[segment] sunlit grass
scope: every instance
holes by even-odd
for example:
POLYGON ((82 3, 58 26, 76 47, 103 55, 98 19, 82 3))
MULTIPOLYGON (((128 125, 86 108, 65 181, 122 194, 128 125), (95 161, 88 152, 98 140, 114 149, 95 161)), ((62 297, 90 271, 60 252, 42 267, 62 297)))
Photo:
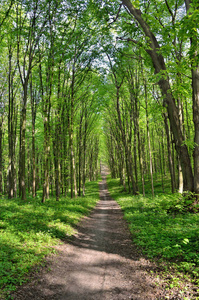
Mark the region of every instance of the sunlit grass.
POLYGON ((124 213, 124 217, 127 221, 135 243, 142 248, 143 252, 151 259, 158 259, 159 261, 166 262, 176 267, 180 271, 191 274, 195 281, 199 283, 199 214, 186 212, 184 209, 185 201, 179 194, 162 194, 159 192, 153 199, 150 194, 145 197, 141 195, 137 196, 133 196, 123 192, 118 179, 111 179, 108 176, 108 184, 109 190, 112 196, 120 205, 124 213))
MULTIPOLYGON (((79 197, 76 199, 71 199, 67 197, 62 197, 59 202, 54 199, 47 200, 43 205, 41 202, 41 198, 37 197, 36 199, 30 198, 25 202, 19 199, 14 199, 10 200, 4 199, 0 199, 0 290, 2 294, 6 291, 11 291, 15 289, 16 285, 20 285, 26 280, 26 276, 33 267, 43 263, 45 256, 55 251, 53 246, 70 237, 75 233, 75 226, 83 216, 88 214, 90 210, 94 207, 99 199, 99 188, 97 182, 89 182, 86 188, 86 197, 79 197)), ((0 291, 0 298, 3 297, 0 291)))

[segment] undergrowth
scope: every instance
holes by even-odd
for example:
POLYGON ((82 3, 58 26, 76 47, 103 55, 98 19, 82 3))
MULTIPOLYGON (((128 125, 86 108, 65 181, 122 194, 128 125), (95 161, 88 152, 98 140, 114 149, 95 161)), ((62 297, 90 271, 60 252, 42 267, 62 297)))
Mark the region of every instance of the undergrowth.
POLYGON ((14 199, 10 200, 4 199, 0 199, 0 298, 3 299, 18 286, 25 282, 28 274, 35 266, 41 265, 44 261, 44 257, 49 254, 55 252, 53 246, 70 237, 75 233, 75 226, 83 216, 88 214, 90 210, 94 207, 99 199, 99 190, 97 182, 87 183, 87 190, 86 197, 79 197, 76 199, 71 199, 67 197, 61 198, 59 202, 53 198, 42 204, 40 195, 36 199, 28 198, 25 202, 19 199, 14 199))
POLYGON ((119 184, 119 180, 107 178, 109 191, 111 195, 120 205, 124 213, 124 217, 128 223, 133 237, 133 241, 138 245, 149 258, 163 262, 166 267, 171 266, 178 272, 182 272, 191 276, 193 282, 197 285, 199 285, 199 213, 192 211, 191 213, 187 208, 190 204, 190 199, 177 194, 157 194, 153 199, 149 194, 144 197, 141 195, 133 196, 124 192, 119 184))

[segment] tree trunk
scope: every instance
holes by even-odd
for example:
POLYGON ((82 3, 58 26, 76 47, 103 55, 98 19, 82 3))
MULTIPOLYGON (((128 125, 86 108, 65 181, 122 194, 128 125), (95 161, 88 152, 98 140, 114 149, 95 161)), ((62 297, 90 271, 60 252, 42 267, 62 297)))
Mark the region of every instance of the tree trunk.
POLYGON ((15 183, 16 179, 15 164, 15 148, 16 136, 17 114, 17 110, 16 105, 14 99, 15 98, 14 91, 13 82, 16 68, 15 66, 15 70, 11 70, 13 69, 12 64, 12 49, 10 45, 9 45, 8 49, 9 53, 9 61, 8 82, 8 96, 9 100, 8 113, 8 143, 9 151, 8 156, 9 156, 8 177, 8 199, 10 199, 16 196, 16 192, 15 183))
POLYGON ((137 123, 135 113, 134 116, 134 141, 133 145, 134 157, 134 164, 135 174, 136 186, 137 191, 138 189, 138 177, 137 162, 137 123))
POLYGON ((81 192, 82 178, 82 123, 83 119, 83 115, 82 111, 80 117, 79 132, 79 142, 78 140, 79 144, 79 171, 78 178, 79 176, 78 181, 79 179, 78 195, 81 196, 81 192))
POLYGON ((161 175, 162 187, 163 193, 165 192, 164 183, 164 173, 163 166, 164 154, 161 150, 161 148, 164 149, 163 146, 163 140, 162 138, 162 143, 159 143, 159 155, 160 167, 161 175))
POLYGON ((3 192, 3 150, 2 146, 3 132, 3 116, 1 116, 0 125, 0 196, 3 192))
POLYGON ((47 198, 48 200, 49 196, 49 155, 50 151, 49 130, 48 125, 49 127, 49 120, 48 122, 49 116, 48 118, 47 112, 44 112, 44 165, 43 182, 43 188, 42 203, 44 203, 47 198))
POLYGON ((139 126, 139 122, 138 124, 138 128, 137 132, 138 138, 138 150, 139 160, 140 168, 142 183, 142 189, 143 195, 145 198, 145 185, 144 178, 143 163, 143 151, 141 147, 140 131, 139 126))
POLYGON ((77 193, 76 178, 75 160, 74 154, 73 137, 73 131, 71 127, 70 129, 69 137, 70 151, 70 178, 71 194, 71 198, 75 197, 73 196, 77 197, 77 193))
POLYGON ((119 99, 119 92, 120 86, 115 87, 117 88, 116 100, 117 102, 117 111, 119 126, 121 133, 122 140, 124 147, 125 151, 125 155, 126 159, 125 158, 126 163, 126 167, 128 179, 129 192, 131 192, 130 182, 130 180, 132 184, 133 194, 137 194, 138 191, 137 190, 136 184, 133 176, 132 167, 132 157, 130 152, 129 151, 123 126, 121 117, 119 99))
POLYGON ((35 95, 33 90, 32 81, 32 77, 31 79, 30 86, 31 104, 32 122, 32 197, 34 198, 36 195, 36 162, 35 145, 35 129, 36 111, 36 102, 35 95))
POLYGON ((82 193, 83 191, 83 196, 85 196, 85 191, 86 175, 86 154, 87 146, 86 148, 87 132, 88 127, 87 120, 87 113, 85 110, 85 119, 84 130, 83 147, 83 166, 82 183, 83 189, 82 193))
MULTIPOLYGON (((195 132, 194 139, 194 151, 193 155, 194 161, 194 191, 196 194, 198 199, 199 197, 199 74, 198 55, 199 51, 198 50, 198 33, 196 29, 195 29, 195 24, 192 22, 191 26, 194 26, 194 27, 189 29, 191 34, 190 38, 191 50, 191 55, 190 55, 192 70, 192 91, 193 113, 193 119, 195 132)), ((195 2, 191 0, 185 0, 185 1, 187 13, 191 18, 192 12, 190 14, 189 10, 192 3, 193 9, 197 9, 199 8, 197 0, 196 2, 195 2)))
MULTIPOLYGON (((55 179, 55 186, 56 196, 56 200, 59 201, 60 191, 60 170, 59 157, 59 153, 58 148, 60 147, 59 140, 59 126, 55 125, 55 130, 54 132, 55 136, 53 140, 54 163, 55 179)), ((54 117, 55 119, 55 116, 54 117)))
POLYGON ((169 127, 168 126, 167 117, 165 113, 163 115, 164 119, 165 129, 167 140, 167 148, 168 156, 169 168, 170 172, 171 180, 172 193, 174 193, 176 188, 175 183, 175 177, 173 163, 171 148, 170 141, 169 127))
POLYGON ((26 130, 26 112, 27 94, 27 86, 25 86, 24 89, 24 95, 22 111, 22 118, 21 137, 21 146, 20 159, 20 163, 19 167, 21 171, 20 170, 20 174, 21 180, 20 178, 21 188, 21 196, 22 200, 26 200, 26 134, 25 136, 26 130))
MULTIPOLYGON (((194 187, 194 180, 193 176, 191 163, 187 147, 184 143, 183 135, 180 127, 180 123, 178 114, 178 110, 175 103, 175 100, 171 92, 171 86, 170 88, 169 78, 163 75, 158 82, 160 88, 163 96, 163 104, 167 109, 169 119, 176 146, 176 150, 179 156, 182 168, 184 189, 186 191, 193 191, 194 187)), ((149 25, 145 21, 142 17, 142 12, 134 7, 130 0, 123 0, 123 5, 127 8, 129 12, 138 22, 142 28, 145 35, 148 39, 149 48, 146 50, 152 60, 156 75, 161 72, 165 74, 166 70, 166 66, 163 57, 160 52, 160 47, 158 43, 156 38, 150 29, 149 25)))
POLYGON ((32 193, 33 199, 36 195, 36 165, 35 150, 35 128, 33 125, 32 130, 32 193))
POLYGON ((194 159, 194 191, 197 195, 197 198, 199 198, 199 68, 195 69, 192 69, 192 76, 193 96, 193 117, 195 133, 194 140, 195 145, 194 146, 194 151, 193 155, 194 159))
POLYGON ((51 43, 51 48, 49 53, 48 60, 46 68, 45 97, 44 96, 44 90, 42 72, 41 60, 40 63, 39 67, 40 83, 40 88, 42 97, 43 111, 44 136, 44 144, 43 149, 44 153, 43 168, 43 189, 42 202, 43 204, 47 198, 48 200, 49 196, 49 167, 50 145, 50 124, 51 102, 52 86, 53 76, 53 69, 54 65, 53 48, 52 41, 51 43))
POLYGON ((152 160, 151 145, 150 136, 149 125, 148 108, 147 90, 146 82, 144 78, 145 99, 145 103, 146 117, 147 136, 148 140, 149 159, 150 163, 150 169, 151 183, 152 193, 152 197, 154 197, 154 192, 153 175, 153 165, 152 160))

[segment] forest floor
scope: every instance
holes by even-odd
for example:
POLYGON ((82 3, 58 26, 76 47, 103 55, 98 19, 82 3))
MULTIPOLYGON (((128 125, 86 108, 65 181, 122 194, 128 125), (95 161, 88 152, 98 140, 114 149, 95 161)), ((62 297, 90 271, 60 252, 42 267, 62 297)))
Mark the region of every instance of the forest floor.
POLYGON ((14 300, 40 300, 44 299, 53 300, 85 300, 105 300, 129 299, 134 300, 138 299, 142 300, 149 299, 153 300, 158 299, 193 299, 189 292, 182 295, 181 290, 177 289, 167 289, 165 283, 158 274, 160 268, 145 258, 132 242, 131 236, 127 225, 123 218, 123 214, 118 204, 110 198, 107 188, 105 173, 100 184, 100 200, 95 208, 92 212, 89 217, 85 217, 79 224, 77 228, 78 232, 70 241, 56 247, 58 254, 47 257, 47 266, 37 273, 32 274, 31 280, 26 284, 20 287, 12 296, 14 300))

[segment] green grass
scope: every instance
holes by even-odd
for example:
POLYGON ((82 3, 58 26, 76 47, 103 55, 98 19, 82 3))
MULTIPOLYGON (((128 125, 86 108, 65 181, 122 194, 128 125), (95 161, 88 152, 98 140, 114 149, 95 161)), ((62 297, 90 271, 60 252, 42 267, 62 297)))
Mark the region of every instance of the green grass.
POLYGON ((43 204, 41 202, 41 198, 37 197, 36 199, 30 198, 25 202, 19 199, 8 200, 6 199, 0 199, 0 298, 3 297, 25 281, 29 272, 35 267, 43 263, 46 255, 55 252, 53 246, 70 237, 75 233, 75 226, 83 216, 88 214, 90 210, 94 207, 99 199, 99 190, 97 182, 87 182, 86 197, 78 197, 77 199, 63 198, 58 202, 54 199, 50 199, 43 204))
POLYGON ((187 212, 186 208, 189 203, 189 199, 184 199, 178 194, 163 194, 159 193, 153 198, 148 194, 145 198, 141 195, 137 196, 133 196, 123 192, 118 179, 111 179, 108 176, 108 185, 110 193, 115 200, 119 203, 124 213, 124 217, 127 221, 134 241, 143 251, 148 257, 165 263, 170 266, 172 266, 179 271, 185 274, 190 273, 195 283, 199 283, 199 214, 187 212))

